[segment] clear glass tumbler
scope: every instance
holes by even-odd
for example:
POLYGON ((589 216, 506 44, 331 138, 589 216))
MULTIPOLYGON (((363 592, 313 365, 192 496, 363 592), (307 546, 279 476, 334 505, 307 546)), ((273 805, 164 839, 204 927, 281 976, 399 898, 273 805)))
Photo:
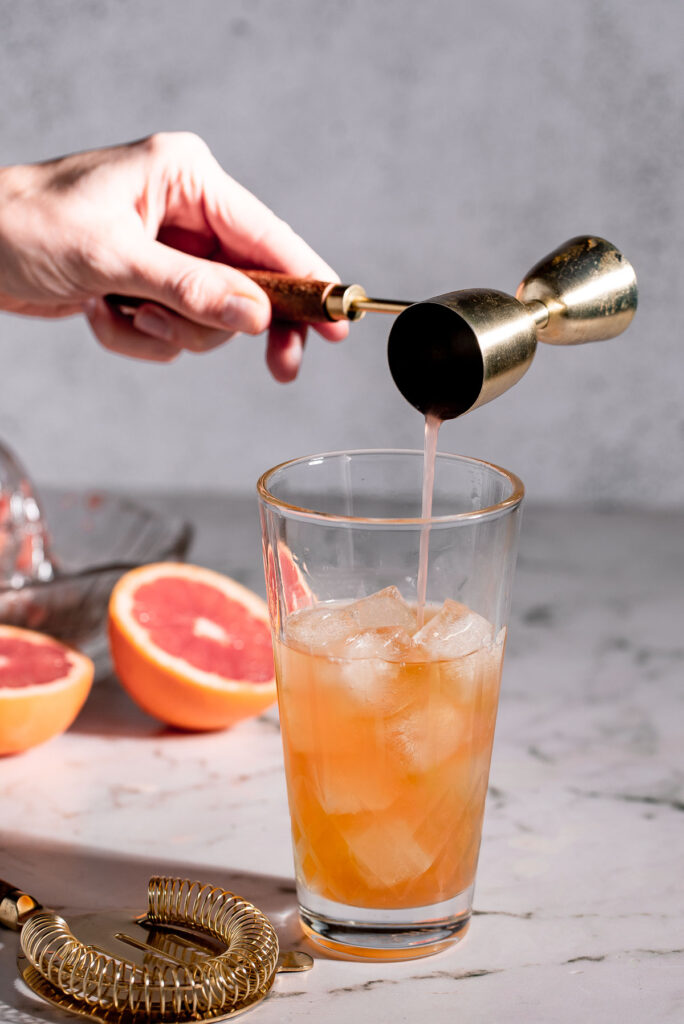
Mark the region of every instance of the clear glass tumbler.
POLYGON ((322 454, 286 462, 266 472, 258 482, 268 597, 272 624, 282 733, 300 916, 307 934, 326 949, 351 956, 400 959, 432 953, 463 935, 470 919, 497 705, 523 488, 517 476, 490 464, 456 455, 437 454, 432 517, 421 520, 422 451, 371 450, 322 454), (427 601, 421 608, 416 597, 422 535, 428 551, 427 601))

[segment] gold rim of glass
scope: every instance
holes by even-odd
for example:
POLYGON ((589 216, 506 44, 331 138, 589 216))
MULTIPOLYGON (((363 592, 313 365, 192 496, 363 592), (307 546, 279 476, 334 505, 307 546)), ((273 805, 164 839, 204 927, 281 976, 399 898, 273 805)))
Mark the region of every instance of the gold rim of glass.
POLYGON ((289 503, 275 496, 269 489, 269 482, 276 473, 297 465, 318 463, 324 460, 346 456, 424 456, 423 451, 418 449, 382 449, 378 448, 333 451, 314 454, 284 461, 264 472, 257 481, 257 492, 260 500, 265 504, 305 519, 334 524, 345 524, 379 526, 403 526, 438 525, 494 518, 519 506, 524 498, 524 485, 517 475, 493 463, 477 458, 444 452, 436 452, 436 459, 445 459, 482 467, 505 478, 511 486, 511 493, 500 501, 482 508, 446 515, 428 517, 366 517, 324 512, 289 503))

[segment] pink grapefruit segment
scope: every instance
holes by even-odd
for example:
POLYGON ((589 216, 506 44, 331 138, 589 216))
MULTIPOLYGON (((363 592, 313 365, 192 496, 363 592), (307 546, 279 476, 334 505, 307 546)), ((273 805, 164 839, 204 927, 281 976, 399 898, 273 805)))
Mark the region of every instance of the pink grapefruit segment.
POLYGON ((41 743, 66 730, 73 722, 84 703, 92 685, 94 666, 90 659, 52 638, 36 632, 0 624, 0 755, 17 753, 41 743))
POLYGON ((277 700, 270 629, 266 605, 256 594, 220 573, 187 564, 159 563, 133 570, 120 579, 111 596, 109 611, 110 648, 117 675, 133 699, 148 713, 176 727, 192 730, 220 729, 260 713, 277 700))

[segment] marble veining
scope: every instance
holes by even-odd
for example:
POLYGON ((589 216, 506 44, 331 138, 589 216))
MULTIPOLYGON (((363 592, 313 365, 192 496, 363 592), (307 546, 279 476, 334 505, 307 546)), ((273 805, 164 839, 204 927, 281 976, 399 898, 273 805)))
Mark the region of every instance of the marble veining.
MULTIPOLYGON (((684 900, 681 877, 684 824, 683 708, 681 623, 684 619, 681 561, 684 515, 623 511, 597 512, 531 506, 525 514, 473 920, 464 942, 434 957, 412 962, 377 964, 334 960, 319 954, 309 975, 280 975, 269 998, 252 1012, 254 1021, 400 1022, 502 1021, 512 1024, 680 1023, 684 1018, 684 900)), ((98 683, 71 732, 23 756, 0 761, 0 873, 67 915, 98 905, 143 906, 148 876, 158 872, 195 877, 234 889, 269 914, 284 947, 307 947, 297 921, 278 721, 275 709, 227 733, 200 736, 174 733, 137 710, 111 676, 98 683)), ((191 500, 198 527, 195 560, 220 566, 263 592, 253 503, 191 500), (240 542, 232 544, 227 522, 238 519, 240 542)), ((23 1024, 70 1019, 35 1001, 15 975, 16 934, 2 933, 0 937, 0 1024, 23 1024)), ((189 499, 175 498, 178 512, 187 511, 189 499)))

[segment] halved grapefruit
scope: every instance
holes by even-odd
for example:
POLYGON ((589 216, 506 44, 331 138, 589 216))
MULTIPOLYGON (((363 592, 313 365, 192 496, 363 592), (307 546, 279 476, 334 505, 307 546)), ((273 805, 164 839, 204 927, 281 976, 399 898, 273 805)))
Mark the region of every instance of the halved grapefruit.
POLYGON ((187 564, 159 563, 138 568, 124 575, 113 589, 109 607, 109 635, 113 664, 121 683, 143 710, 168 724, 187 730, 211 730, 225 728, 260 713, 276 701, 272 643, 266 604, 250 590, 218 572, 187 564))
POLYGON ((0 625, 0 755, 17 753, 41 743, 66 730, 73 722, 84 703, 92 685, 94 670, 93 662, 84 655, 50 637, 33 631, 6 625, 0 625))

